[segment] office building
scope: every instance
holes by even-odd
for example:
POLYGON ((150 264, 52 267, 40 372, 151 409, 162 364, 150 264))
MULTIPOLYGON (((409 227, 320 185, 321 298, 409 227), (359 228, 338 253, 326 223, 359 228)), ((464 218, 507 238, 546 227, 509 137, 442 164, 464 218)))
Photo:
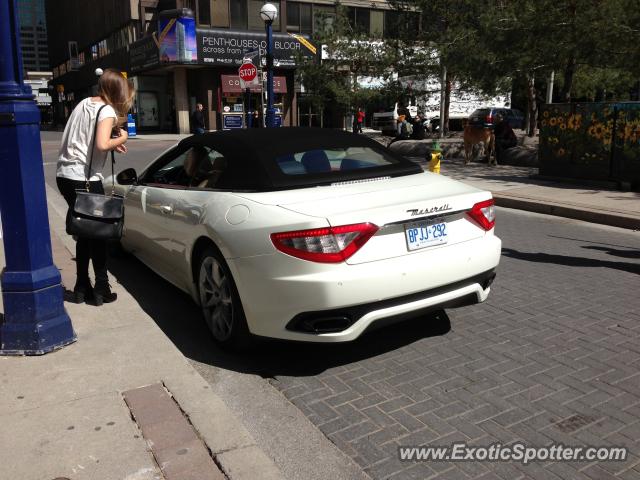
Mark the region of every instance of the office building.
POLYGON ((45 0, 17 0, 21 42, 23 58, 23 66, 25 72, 38 71, 38 72, 49 71, 48 49, 45 13, 45 0))
MULTIPOLYGON (((57 95, 54 100, 63 100, 56 111, 60 119, 81 99, 95 92, 95 69, 112 67, 126 73, 135 83, 137 90, 135 110, 139 130, 189 132, 189 115, 197 103, 204 104, 208 129, 238 128, 246 124, 243 113, 256 110, 263 112, 264 96, 260 86, 252 87, 249 95, 239 86, 238 67, 246 55, 252 56, 256 64, 264 63, 265 43, 264 23, 258 14, 264 2, 260 0, 116 0, 93 2, 82 0, 47 0, 46 11, 49 28, 49 51, 57 95)), ((302 56, 318 62, 321 49, 309 39, 316 29, 323 28, 336 11, 335 1, 300 1, 274 0, 279 11, 274 26, 275 105, 278 112, 278 123, 284 126, 320 125, 319 115, 306 100, 294 73, 302 56)), ((353 27, 372 34, 393 35, 398 23, 397 13, 383 0, 345 0, 353 27)))

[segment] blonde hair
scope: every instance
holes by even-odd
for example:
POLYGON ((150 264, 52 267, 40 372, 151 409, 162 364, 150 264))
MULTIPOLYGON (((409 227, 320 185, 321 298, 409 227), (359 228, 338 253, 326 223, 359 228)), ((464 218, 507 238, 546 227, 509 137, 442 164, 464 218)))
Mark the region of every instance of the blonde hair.
POLYGON ((113 107, 118 115, 122 117, 126 117, 127 113, 131 107, 135 90, 132 83, 125 78, 120 72, 114 69, 106 69, 99 79, 98 84, 98 94, 105 102, 113 107))

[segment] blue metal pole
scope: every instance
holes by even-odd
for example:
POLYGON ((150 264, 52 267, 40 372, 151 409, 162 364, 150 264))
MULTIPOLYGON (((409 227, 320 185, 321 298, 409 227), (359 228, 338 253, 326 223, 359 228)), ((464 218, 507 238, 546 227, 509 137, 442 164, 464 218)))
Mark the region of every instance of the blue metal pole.
POLYGON ((6 265, 0 276, 5 314, 0 319, 0 355, 37 355, 46 353, 75 341, 76 337, 70 320, 64 308, 60 273, 53 263, 49 228, 39 127, 40 115, 30 88, 23 83, 22 71, 23 67, 19 36, 19 25, 15 0, 0 0, 0 46, 0 169, 0 205, 6 265))
POLYGON ((275 127, 275 110, 273 106, 274 100, 273 75, 273 50, 272 27, 272 22, 268 21, 266 24, 267 46, 267 99, 266 122, 266 127, 275 127))

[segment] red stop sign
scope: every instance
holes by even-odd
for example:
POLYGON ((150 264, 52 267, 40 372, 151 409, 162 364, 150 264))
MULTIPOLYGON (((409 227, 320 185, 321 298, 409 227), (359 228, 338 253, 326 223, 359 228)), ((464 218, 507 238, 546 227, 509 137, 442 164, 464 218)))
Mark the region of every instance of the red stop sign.
POLYGON ((257 75, 257 70, 256 66, 252 63, 245 63, 240 66, 239 71, 239 75, 240 79, 246 82, 250 82, 254 80, 257 75))

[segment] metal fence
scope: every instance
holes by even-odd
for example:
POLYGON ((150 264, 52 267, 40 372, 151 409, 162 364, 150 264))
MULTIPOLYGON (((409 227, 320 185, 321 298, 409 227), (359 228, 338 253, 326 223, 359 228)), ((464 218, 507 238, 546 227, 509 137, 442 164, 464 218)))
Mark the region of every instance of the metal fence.
POLYGON ((542 175, 592 180, 609 180, 640 185, 640 101, 626 103, 595 103, 549 104, 542 107, 540 114, 540 138, 539 157, 540 171, 542 175))

